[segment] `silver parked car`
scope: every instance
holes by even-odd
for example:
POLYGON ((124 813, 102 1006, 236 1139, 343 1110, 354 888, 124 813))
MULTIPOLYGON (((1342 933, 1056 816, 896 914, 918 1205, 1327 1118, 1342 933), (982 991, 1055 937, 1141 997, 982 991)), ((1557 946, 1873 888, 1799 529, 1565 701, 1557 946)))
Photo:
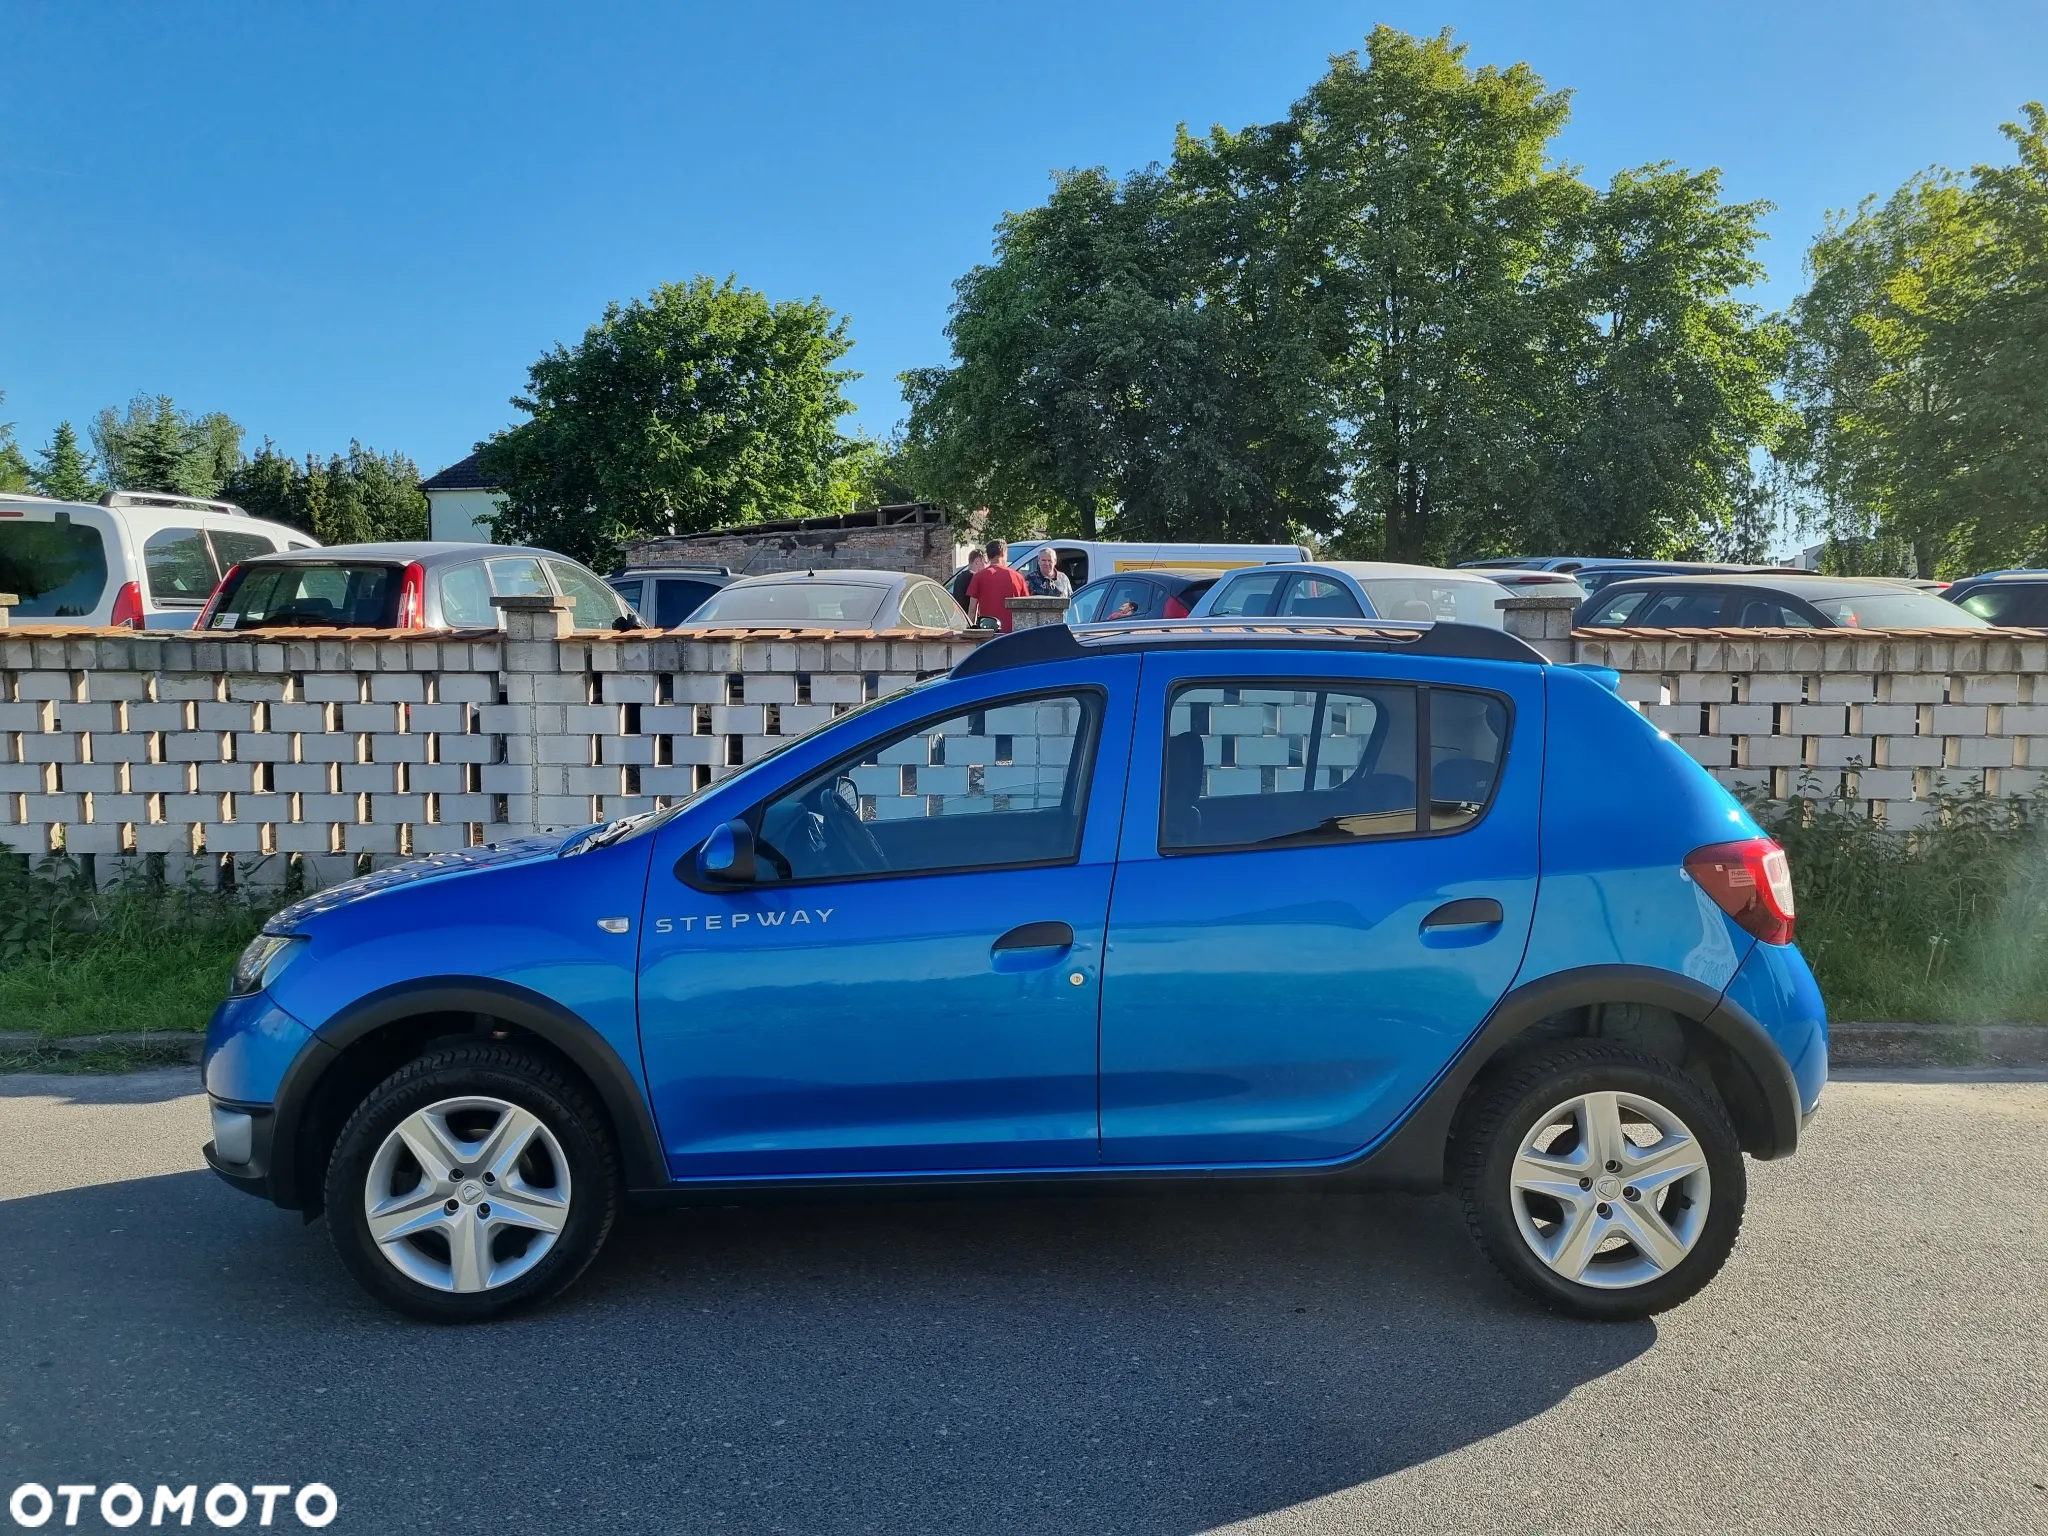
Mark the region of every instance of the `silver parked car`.
POLYGON ((571 602, 576 630, 644 628, 640 617, 595 572, 564 556, 537 548, 454 542, 406 541, 345 545, 258 556, 240 562, 227 573, 202 612, 198 628, 216 631, 243 631, 259 628, 335 627, 384 629, 491 628, 501 623, 492 596, 556 595, 571 602))
POLYGON ((1500 629, 1506 624, 1498 604, 1507 594, 1499 583, 1475 571, 1451 570, 1387 562, 1330 561, 1250 567, 1226 574, 1193 608, 1192 618, 1378 618, 1407 621, 1451 621, 1500 629))
POLYGON ((741 628, 800 629, 910 629, 940 631, 967 629, 966 616, 943 585, 925 576, 897 571, 823 569, 756 576, 735 580, 708 598, 679 628, 684 631, 741 628))

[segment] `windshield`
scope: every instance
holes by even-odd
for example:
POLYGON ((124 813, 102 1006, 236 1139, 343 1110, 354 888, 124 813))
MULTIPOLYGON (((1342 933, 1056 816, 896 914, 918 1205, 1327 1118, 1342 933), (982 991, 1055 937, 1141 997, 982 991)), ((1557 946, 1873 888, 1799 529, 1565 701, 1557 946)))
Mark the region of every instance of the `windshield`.
POLYGON ((284 562, 246 565, 233 588, 224 594, 208 626, 218 631, 273 626, 391 627, 395 622, 400 581, 398 568, 387 565, 296 564, 284 562))
POLYGON ((1358 583, 1370 599, 1376 617, 1402 621, 1447 621, 1504 629, 1504 617, 1497 604, 1505 595, 1500 586, 1488 580, 1457 581, 1422 578, 1363 578, 1358 583))
POLYGON ((1986 620, 1931 593, 1907 589, 1832 597, 1812 596, 1807 599, 1832 623, 1846 627, 1883 628, 1954 628, 1989 627, 1986 620))
POLYGON ((880 586, 826 581, 798 580, 726 587, 691 615, 692 623, 773 623, 795 627, 811 624, 869 626, 874 622, 888 589, 880 586))
POLYGON ((20 602, 12 611, 15 619, 81 617, 91 613, 99 604, 109 575, 103 539, 98 529, 63 516, 50 521, 0 521, 0 593, 14 593, 20 602))

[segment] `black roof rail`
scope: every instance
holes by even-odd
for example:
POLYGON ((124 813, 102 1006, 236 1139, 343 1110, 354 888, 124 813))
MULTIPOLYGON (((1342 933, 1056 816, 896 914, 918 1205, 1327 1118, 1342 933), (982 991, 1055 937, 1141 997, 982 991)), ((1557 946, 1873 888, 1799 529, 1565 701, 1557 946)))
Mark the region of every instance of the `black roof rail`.
POLYGON ((1197 647, 1403 652, 1420 656, 1544 664, 1543 654, 1516 637, 1488 627, 1458 623, 1401 624, 1372 621, 1249 619, 1232 622, 1172 620, 1074 627, 1059 623, 1020 630, 987 641, 951 669, 954 677, 969 677, 1047 662, 1104 654, 1197 647))

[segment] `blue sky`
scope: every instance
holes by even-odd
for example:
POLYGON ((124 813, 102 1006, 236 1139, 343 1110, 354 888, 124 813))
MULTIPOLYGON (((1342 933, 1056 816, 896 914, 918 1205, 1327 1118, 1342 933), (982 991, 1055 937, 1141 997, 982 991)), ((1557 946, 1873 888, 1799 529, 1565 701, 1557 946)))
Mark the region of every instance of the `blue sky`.
POLYGON ((1595 178, 1651 160, 1723 167, 1728 197, 1774 201, 1762 302, 1779 306, 1798 292, 1801 252, 1826 215, 1927 166, 2006 158, 1997 125, 2048 91, 2048 6, 2037 0, 1725 3, 1126 3, 790 5, 107 5, 0 0, 0 388, 24 446, 141 390, 230 415, 294 454, 365 444, 408 452, 430 473, 509 420, 528 363, 554 342, 576 339, 606 303, 700 271, 737 276, 775 297, 817 297, 852 317, 855 425, 881 435, 901 416, 896 372, 942 359, 951 280, 985 255, 999 215, 1043 199, 1052 169, 1098 163, 1118 172, 1168 154, 1174 126, 1271 120, 1378 20, 1419 32, 1454 26, 1478 62, 1526 61, 1575 100, 1560 152, 1595 178))

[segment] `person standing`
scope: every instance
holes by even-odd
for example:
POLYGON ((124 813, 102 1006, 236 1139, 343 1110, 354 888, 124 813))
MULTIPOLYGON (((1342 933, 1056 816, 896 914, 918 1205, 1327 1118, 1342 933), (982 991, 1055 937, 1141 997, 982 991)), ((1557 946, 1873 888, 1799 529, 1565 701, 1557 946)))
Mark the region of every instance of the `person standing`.
POLYGON ((986 551, 978 545, 969 550, 966 566, 956 573, 949 584, 952 595, 964 612, 968 606, 968 591, 973 578, 987 565, 986 551))
POLYGON ((973 577, 968 586, 968 615, 970 623, 977 623, 984 617, 994 617, 1001 632, 1011 632, 1014 618, 1008 607, 1008 598, 1028 596, 1029 592, 1023 577, 1007 564, 1007 543, 1001 539, 991 539, 984 548, 988 564, 973 577))
POLYGON ((1038 551, 1035 559, 1024 573, 1028 595, 1036 597, 1057 597, 1071 599, 1073 591, 1070 579, 1057 568, 1057 553, 1051 545, 1043 545, 1038 551))

